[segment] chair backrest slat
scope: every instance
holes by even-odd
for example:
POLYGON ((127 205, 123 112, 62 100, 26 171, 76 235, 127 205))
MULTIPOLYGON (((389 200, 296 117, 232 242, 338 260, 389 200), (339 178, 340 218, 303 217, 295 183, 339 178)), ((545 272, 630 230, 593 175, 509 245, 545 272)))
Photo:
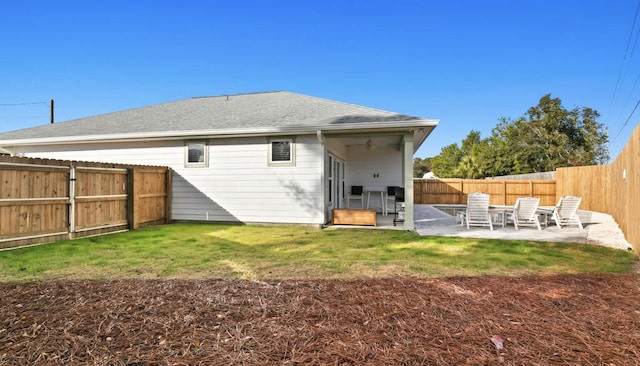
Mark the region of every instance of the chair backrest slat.
POLYGON ((521 197, 516 200, 516 203, 514 207, 514 211, 518 217, 518 219, 525 220, 531 220, 536 213, 539 203, 540 199, 533 197, 521 197))
POLYGON ((469 221, 481 220, 485 220, 487 216, 489 207, 489 195, 484 193, 475 192, 468 195, 467 206, 467 215, 469 221))
POLYGON ((350 194, 354 196, 361 195, 363 194, 363 186, 351 186, 351 190, 350 194))
POLYGON ((568 218, 573 217, 576 213, 581 201, 581 197, 569 196, 563 196, 559 201, 556 209, 557 213, 560 218, 568 218))

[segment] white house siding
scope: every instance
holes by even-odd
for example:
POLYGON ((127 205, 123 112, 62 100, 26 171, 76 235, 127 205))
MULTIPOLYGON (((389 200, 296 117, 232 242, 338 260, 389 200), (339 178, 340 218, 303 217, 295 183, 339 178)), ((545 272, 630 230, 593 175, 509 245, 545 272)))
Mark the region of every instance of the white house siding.
MULTIPOLYGON (((367 150, 365 146, 353 146, 347 149, 347 154, 345 180, 346 190, 349 191, 351 185, 361 185, 365 187, 378 188, 382 188, 386 189, 387 186, 403 186, 403 176, 402 172, 403 164, 402 152, 397 147, 390 145, 381 145, 372 150, 367 150)), ((380 208, 381 206, 379 195, 371 194, 371 206, 380 208)))
POLYGON ((345 177, 347 185, 360 185, 374 187, 401 186, 403 182, 402 169, 402 152, 395 147, 391 146, 380 146, 370 151, 362 146, 355 146, 348 149, 347 166, 347 171, 345 177), (379 176, 374 178, 374 174, 379 176))
POLYGON ((172 220, 220 221, 232 221, 252 223, 276 223, 323 224, 321 167, 323 150, 315 135, 295 137, 295 166, 268 166, 268 137, 252 137, 209 140, 209 166, 200 168, 184 168, 184 140, 143 142, 33 146, 17 148, 16 154, 34 157, 119 163, 169 166, 173 169, 172 208, 172 220))

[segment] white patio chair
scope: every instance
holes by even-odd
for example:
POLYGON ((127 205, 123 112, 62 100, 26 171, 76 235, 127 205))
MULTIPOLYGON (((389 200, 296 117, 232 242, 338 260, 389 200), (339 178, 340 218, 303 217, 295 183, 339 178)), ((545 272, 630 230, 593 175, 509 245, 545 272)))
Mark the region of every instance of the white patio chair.
POLYGON ((577 211, 581 201, 581 197, 568 196, 561 197, 556 206, 551 213, 551 219, 556 222, 556 226, 560 229, 564 225, 577 225, 581 229, 583 229, 583 226, 577 214, 577 211))
POLYGON ((506 218, 507 222, 513 222, 515 229, 519 231, 519 226, 534 226, 541 231, 541 227, 537 211, 540 199, 532 197, 521 197, 516 200, 513 211, 507 214, 506 218))
POLYGON ((351 200, 360 200, 361 202, 361 208, 364 208, 364 201, 363 186, 351 186, 351 189, 347 196, 347 208, 350 208, 351 202, 351 200))
POLYGON ((489 210, 489 194, 475 192, 469 194, 467 198, 467 204, 466 211, 464 214, 464 220, 466 223, 467 229, 470 229, 470 226, 488 226, 493 232, 493 226, 489 210))

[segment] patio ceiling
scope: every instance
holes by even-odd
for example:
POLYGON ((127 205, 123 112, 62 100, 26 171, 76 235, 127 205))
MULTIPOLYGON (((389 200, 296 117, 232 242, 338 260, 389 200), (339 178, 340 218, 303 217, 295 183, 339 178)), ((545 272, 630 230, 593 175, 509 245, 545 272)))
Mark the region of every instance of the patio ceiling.
POLYGON ((372 146, 383 146, 390 145, 398 147, 401 145, 402 140, 402 136, 378 135, 373 135, 361 136, 340 138, 340 141, 348 147, 359 146, 366 146, 369 141, 372 146))
POLYGON ((365 129, 350 131, 323 131, 325 138, 331 140, 336 140, 344 144, 348 147, 359 146, 364 146, 371 138, 371 143, 377 146, 382 146, 389 145, 401 148, 404 135, 408 132, 413 131, 414 149, 414 153, 419 148, 433 130, 435 126, 407 130, 406 128, 393 128, 365 130, 365 129))

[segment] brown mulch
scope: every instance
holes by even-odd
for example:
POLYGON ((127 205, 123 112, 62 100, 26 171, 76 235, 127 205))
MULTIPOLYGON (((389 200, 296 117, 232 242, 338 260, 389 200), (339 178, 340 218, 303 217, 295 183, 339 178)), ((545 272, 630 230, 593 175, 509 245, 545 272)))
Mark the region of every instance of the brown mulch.
POLYGON ((619 275, 576 275, 426 279, 317 280, 270 282, 214 280, 196 280, 80 282, 58 281, 20 284, 0 283, 0 364, 15 365, 380 365, 532 365, 536 364, 589 365, 640 365, 640 273, 619 275))

